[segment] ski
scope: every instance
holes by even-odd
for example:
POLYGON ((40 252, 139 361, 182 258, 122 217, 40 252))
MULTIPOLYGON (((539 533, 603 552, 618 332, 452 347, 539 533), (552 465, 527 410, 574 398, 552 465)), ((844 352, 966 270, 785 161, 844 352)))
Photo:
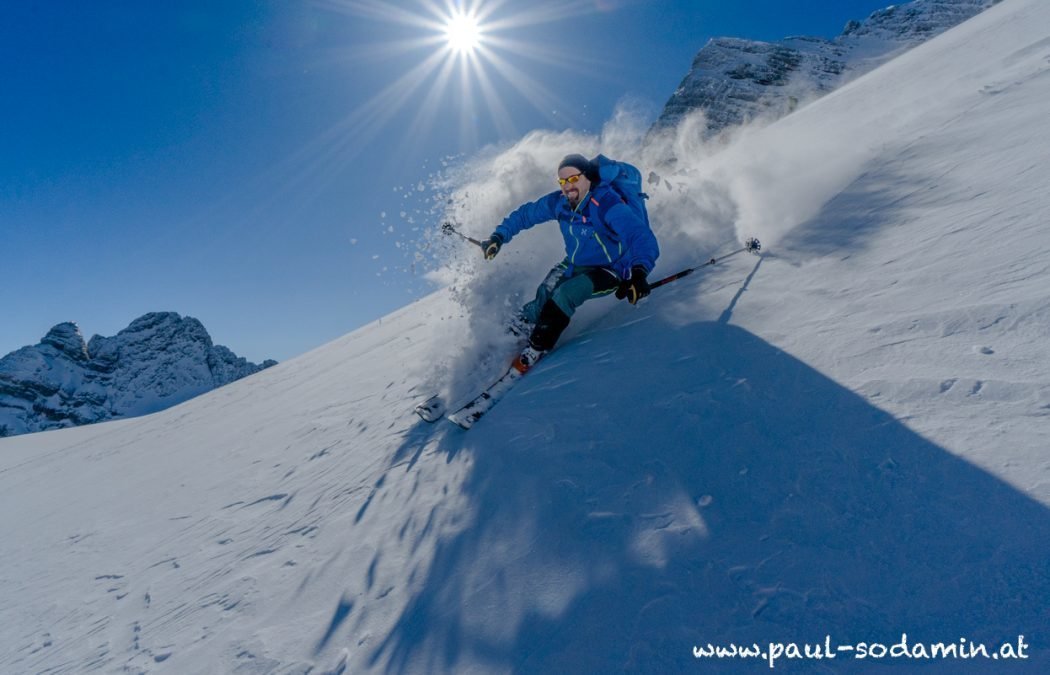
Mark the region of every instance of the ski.
POLYGON ((425 422, 434 423, 444 417, 464 429, 468 429, 497 403, 499 399, 524 375, 512 364, 503 375, 466 403, 452 413, 446 415, 446 402, 438 395, 432 396, 416 406, 413 411, 425 422))
MULTIPOLYGON (((439 394, 435 394, 414 407, 414 413, 427 423, 434 423, 446 416, 447 408, 446 402, 439 394)), ((507 332, 519 337, 518 351, 528 344, 522 335, 525 327, 508 327, 507 332)), ((488 391, 497 385, 494 383, 466 405, 456 411, 457 414, 482 397, 488 391)), ((497 382, 502 380, 510 374, 508 370, 497 382)), ((470 428, 457 421, 456 423, 465 428, 470 428)), ((513 365, 510 370, 514 370, 513 365)))
POLYGON ((483 416, 496 405, 499 401, 523 375, 512 365, 503 375, 470 401, 460 408, 447 416, 448 420, 462 428, 468 430, 483 416))

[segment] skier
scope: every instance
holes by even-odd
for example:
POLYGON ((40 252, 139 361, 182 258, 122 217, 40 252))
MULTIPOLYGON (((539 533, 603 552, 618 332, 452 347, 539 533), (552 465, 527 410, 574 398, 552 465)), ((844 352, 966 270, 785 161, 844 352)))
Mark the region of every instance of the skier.
POLYGON ((602 181, 599 160, 615 164, 600 157, 592 161, 579 154, 570 154, 562 159, 557 172, 560 190, 523 205, 507 216, 482 245, 485 260, 492 260, 503 246, 521 231, 547 221, 558 220, 568 256, 552 268, 537 289, 535 299, 525 305, 513 325, 521 335, 530 331, 528 345, 514 362, 514 367, 522 374, 555 345, 577 308, 585 301, 615 292, 616 297, 634 304, 649 294, 648 274, 652 271, 659 253, 657 241, 644 216, 644 201, 637 210, 609 181, 602 181))

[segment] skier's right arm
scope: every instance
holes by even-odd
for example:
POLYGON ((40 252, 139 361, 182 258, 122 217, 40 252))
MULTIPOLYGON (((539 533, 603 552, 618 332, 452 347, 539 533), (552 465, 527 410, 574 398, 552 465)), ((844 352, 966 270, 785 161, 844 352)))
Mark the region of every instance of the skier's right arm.
POLYGON ((555 191, 535 201, 524 204, 508 215, 492 234, 500 236, 501 243, 507 243, 520 232, 541 223, 556 219, 556 208, 561 195, 560 191, 555 191))

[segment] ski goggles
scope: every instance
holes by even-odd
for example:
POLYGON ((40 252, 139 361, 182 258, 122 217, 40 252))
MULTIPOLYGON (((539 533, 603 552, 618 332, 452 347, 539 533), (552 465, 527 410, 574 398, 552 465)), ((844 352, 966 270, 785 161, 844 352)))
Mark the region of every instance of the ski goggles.
POLYGON ((575 184, 583 177, 582 173, 563 178, 558 178, 558 183, 563 186, 568 183, 569 184, 575 184))

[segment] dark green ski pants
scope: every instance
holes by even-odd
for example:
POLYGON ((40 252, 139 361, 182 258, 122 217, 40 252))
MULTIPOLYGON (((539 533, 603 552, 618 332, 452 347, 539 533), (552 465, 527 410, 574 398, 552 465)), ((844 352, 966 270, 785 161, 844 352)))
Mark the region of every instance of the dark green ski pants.
POLYGON ((607 268, 590 266, 586 267, 573 266, 565 259, 551 270, 537 289, 535 298, 523 307, 521 313, 526 320, 535 325, 529 341, 534 348, 546 351, 552 348, 578 307, 588 300, 610 294, 619 286, 620 280, 616 274, 607 268))

